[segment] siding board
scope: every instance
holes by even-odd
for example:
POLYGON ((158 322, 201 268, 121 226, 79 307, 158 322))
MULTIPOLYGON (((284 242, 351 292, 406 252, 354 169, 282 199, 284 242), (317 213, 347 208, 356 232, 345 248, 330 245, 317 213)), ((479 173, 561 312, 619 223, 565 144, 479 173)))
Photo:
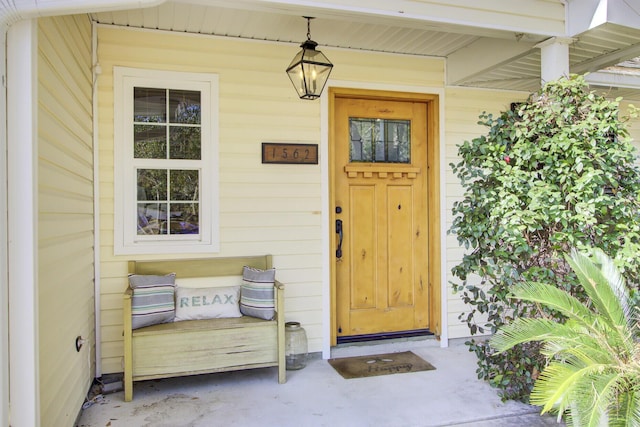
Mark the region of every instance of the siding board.
POLYGON ((94 354, 93 221, 92 87, 91 75, 91 24, 87 16, 68 16, 56 18, 46 18, 38 20, 38 195, 39 341, 40 416, 42 425, 71 425, 79 412, 95 373, 94 354), (76 336, 83 336, 88 342, 78 353, 75 348, 76 336), (61 383, 65 385, 66 393, 60 393, 61 383))

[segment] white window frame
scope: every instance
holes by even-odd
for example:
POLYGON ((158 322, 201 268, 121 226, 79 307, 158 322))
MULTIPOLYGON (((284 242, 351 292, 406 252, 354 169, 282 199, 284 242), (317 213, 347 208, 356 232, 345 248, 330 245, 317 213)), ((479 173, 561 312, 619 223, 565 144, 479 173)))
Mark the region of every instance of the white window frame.
MULTIPOLYGON (((217 74, 176 72, 122 67, 114 67, 114 255, 185 253, 212 253, 219 252, 219 206, 218 199, 219 191, 218 172, 219 168, 218 151, 218 78, 217 74), (133 150, 133 95, 134 87, 143 87, 182 90, 192 90, 201 92, 201 159, 197 164, 200 174, 200 218, 198 235, 159 235, 151 238, 138 236, 136 218, 137 207, 136 200, 136 167, 144 167, 147 159, 134 159, 133 150)), ((163 160, 168 163, 168 168, 191 169, 194 161, 175 160, 163 160)))

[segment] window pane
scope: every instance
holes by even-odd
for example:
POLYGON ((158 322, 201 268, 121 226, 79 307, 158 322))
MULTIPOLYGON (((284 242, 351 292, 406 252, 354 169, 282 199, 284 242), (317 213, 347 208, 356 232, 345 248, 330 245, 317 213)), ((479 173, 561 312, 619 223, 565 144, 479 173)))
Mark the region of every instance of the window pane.
POLYGON ((200 127, 193 127, 171 126, 170 131, 170 159, 182 159, 197 160, 201 159, 201 131, 200 127))
POLYGON ((410 120, 394 120, 359 118, 350 118, 350 161, 355 162, 406 163, 410 163, 410 120))
POLYGON ((166 89, 146 88, 142 88, 134 87, 134 122, 166 122, 166 89))
POLYGON ((138 201, 147 201, 151 200, 156 201, 167 201, 167 175, 168 171, 163 169, 139 169, 137 172, 137 197, 138 201))
POLYGON ((168 203, 138 203, 137 228, 137 235, 150 235, 167 234, 167 221, 168 203))
POLYGON ((171 184, 170 199, 173 201, 198 201, 199 185, 199 170, 170 170, 170 186, 171 184))
POLYGON ((170 234, 199 234, 199 203, 171 203, 170 230, 170 234))
POLYGON ((201 108, 200 101, 200 91, 173 90, 169 90, 169 97, 170 101, 169 110, 171 112, 170 123, 201 124, 200 113, 201 108))
POLYGON ((166 127, 157 125, 143 125, 139 124, 134 126, 134 158, 147 158, 166 159, 166 127))

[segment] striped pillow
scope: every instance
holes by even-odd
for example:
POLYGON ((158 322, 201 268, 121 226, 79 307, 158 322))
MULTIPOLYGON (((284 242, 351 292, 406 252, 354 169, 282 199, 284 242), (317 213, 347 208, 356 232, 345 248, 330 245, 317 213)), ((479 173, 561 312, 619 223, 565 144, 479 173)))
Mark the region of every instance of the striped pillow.
POLYGON ((240 306, 240 310, 242 314, 267 320, 272 320, 275 316, 274 286, 275 280, 275 269, 262 270, 244 266, 243 271, 243 282, 241 286, 240 306))
POLYGON ((175 273, 163 276, 149 275, 129 275, 129 284, 132 289, 132 329, 135 329, 160 323, 172 322, 175 315, 175 302, 174 298, 175 278, 175 273))

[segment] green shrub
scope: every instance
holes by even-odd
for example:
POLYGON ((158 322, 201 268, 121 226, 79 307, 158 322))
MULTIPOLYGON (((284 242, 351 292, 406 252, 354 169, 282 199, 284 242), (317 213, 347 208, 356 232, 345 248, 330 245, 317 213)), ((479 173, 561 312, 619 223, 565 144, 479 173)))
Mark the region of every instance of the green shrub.
MULTIPOLYGON (((583 77, 574 76, 549 83, 522 103, 496 117, 483 112, 478 123, 488 127, 488 133, 458 146, 459 163, 451 166, 465 190, 464 198, 453 205, 454 218, 451 230, 467 253, 451 272, 458 279, 451 284, 469 309, 459 317, 469 326, 471 335, 493 333, 516 318, 548 316, 562 320, 561 315, 532 303, 507 297, 512 287, 522 282, 539 282, 550 283, 584 300, 583 292, 575 275, 562 255, 572 248, 583 249, 596 246, 611 256, 629 284, 634 284, 631 296, 637 298, 637 286, 640 268, 640 174, 624 120, 619 115, 619 100, 611 101, 590 91, 583 77)), ((478 357, 478 375, 500 389, 503 399, 527 400, 534 381, 545 364, 537 343, 525 343, 497 355, 485 339, 471 339, 468 344, 478 357)))

